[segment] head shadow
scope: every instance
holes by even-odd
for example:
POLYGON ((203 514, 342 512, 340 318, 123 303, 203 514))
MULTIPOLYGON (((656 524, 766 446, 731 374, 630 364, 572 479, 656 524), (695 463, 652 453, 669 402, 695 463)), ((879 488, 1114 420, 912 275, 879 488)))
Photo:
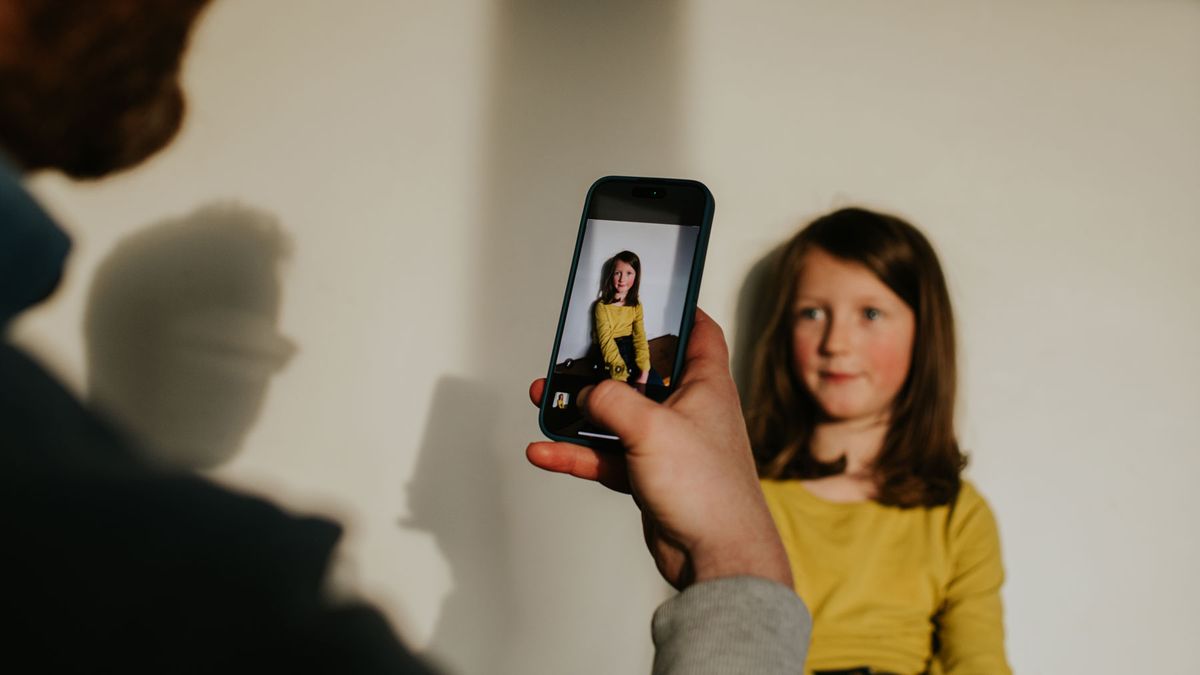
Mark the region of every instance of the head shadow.
POLYGON ((289 255, 290 242, 272 214, 234 203, 216 203, 202 206, 186 216, 160 221, 121 240, 98 268, 90 289, 84 326, 87 361, 87 396, 91 403, 121 426, 151 461, 175 468, 211 468, 233 458, 258 418, 270 378, 287 364, 296 347, 277 330, 282 292, 278 268, 289 255))
POLYGON ((409 516, 398 523, 402 528, 430 532, 450 569, 453 586, 444 603, 428 647, 428 654, 463 673, 493 671, 504 656, 505 624, 514 608, 503 496, 499 476, 501 468, 491 442, 500 402, 481 382, 446 375, 437 381, 415 469, 407 487, 409 516))
POLYGON ((779 268, 786 246, 785 242, 775 246, 752 265, 738 292, 735 314, 735 325, 734 348, 731 357, 731 369, 744 406, 748 403, 750 390, 753 380, 754 359, 758 341, 768 326, 772 309, 784 287, 780 278, 779 268))

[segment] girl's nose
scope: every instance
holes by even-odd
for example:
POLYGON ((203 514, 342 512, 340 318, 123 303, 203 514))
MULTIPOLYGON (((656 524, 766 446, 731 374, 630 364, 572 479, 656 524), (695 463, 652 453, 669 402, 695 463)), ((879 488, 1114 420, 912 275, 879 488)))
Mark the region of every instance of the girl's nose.
POLYGON ((845 352, 849 346, 850 341, 849 328, 846 321, 833 317, 827 324, 825 334, 821 344, 822 352, 830 354, 835 354, 845 352))

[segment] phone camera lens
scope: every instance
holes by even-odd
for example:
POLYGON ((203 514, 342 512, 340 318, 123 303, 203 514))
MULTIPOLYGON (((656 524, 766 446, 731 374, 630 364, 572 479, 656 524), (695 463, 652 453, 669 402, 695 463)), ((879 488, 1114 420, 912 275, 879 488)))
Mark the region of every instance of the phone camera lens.
POLYGON ((637 198, 648 198, 655 199, 664 198, 666 193, 665 189, 644 187, 635 187, 633 190, 633 196, 637 198))

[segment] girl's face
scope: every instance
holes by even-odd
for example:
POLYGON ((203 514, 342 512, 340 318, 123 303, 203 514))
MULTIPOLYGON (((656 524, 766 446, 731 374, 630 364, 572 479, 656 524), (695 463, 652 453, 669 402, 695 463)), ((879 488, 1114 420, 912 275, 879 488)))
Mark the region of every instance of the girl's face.
POLYGON ((793 304, 792 369, 829 419, 838 421, 886 419, 892 404, 907 378, 914 341, 915 315, 908 305, 863 265, 838 258, 819 248, 814 248, 805 254, 793 304))
POLYGON ((618 260, 615 264, 612 279, 613 284, 616 290, 616 297, 623 298, 634 284, 636 277, 636 272, 632 266, 622 261, 618 260))

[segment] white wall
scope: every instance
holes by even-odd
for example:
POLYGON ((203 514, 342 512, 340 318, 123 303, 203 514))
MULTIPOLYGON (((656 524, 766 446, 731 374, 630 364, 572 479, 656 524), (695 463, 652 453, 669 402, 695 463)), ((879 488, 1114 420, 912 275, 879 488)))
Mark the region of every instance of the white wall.
POLYGON ((592 342, 590 313, 593 301, 598 297, 601 274, 605 261, 623 250, 631 250, 639 256, 642 272, 639 294, 647 337, 651 339, 668 334, 679 335, 688 280, 699 230, 695 227, 592 219, 588 221, 558 355, 558 361, 585 356, 592 342))
POLYGON ((102 184, 76 185, 48 176, 32 183, 78 240, 65 286, 52 303, 20 323, 16 335, 80 389, 85 371, 80 327, 92 273, 123 235, 227 197, 274 217, 293 241, 278 327, 299 349, 274 382, 241 453, 217 472, 219 479, 345 520, 348 580, 385 608, 409 640, 467 673, 646 672, 649 661, 648 614, 664 592, 642 547, 636 513, 628 499, 527 468, 522 449, 539 434, 523 389, 546 365, 582 197, 591 180, 608 174, 680 176, 703 180, 716 195, 717 211, 701 302, 735 337, 745 276, 772 247, 813 216, 852 202, 895 211, 923 226, 942 254, 957 305, 963 348, 962 439, 972 454, 971 474, 999 515, 1009 579, 1005 591, 1011 660, 1021 674, 1191 672, 1195 668, 1200 549, 1194 536, 1200 455, 1194 423, 1200 406, 1197 293, 1200 277, 1200 3, 1180 1, 915 2, 639 2, 219 2, 206 19, 186 71, 194 108, 178 144, 146 167, 102 184))

